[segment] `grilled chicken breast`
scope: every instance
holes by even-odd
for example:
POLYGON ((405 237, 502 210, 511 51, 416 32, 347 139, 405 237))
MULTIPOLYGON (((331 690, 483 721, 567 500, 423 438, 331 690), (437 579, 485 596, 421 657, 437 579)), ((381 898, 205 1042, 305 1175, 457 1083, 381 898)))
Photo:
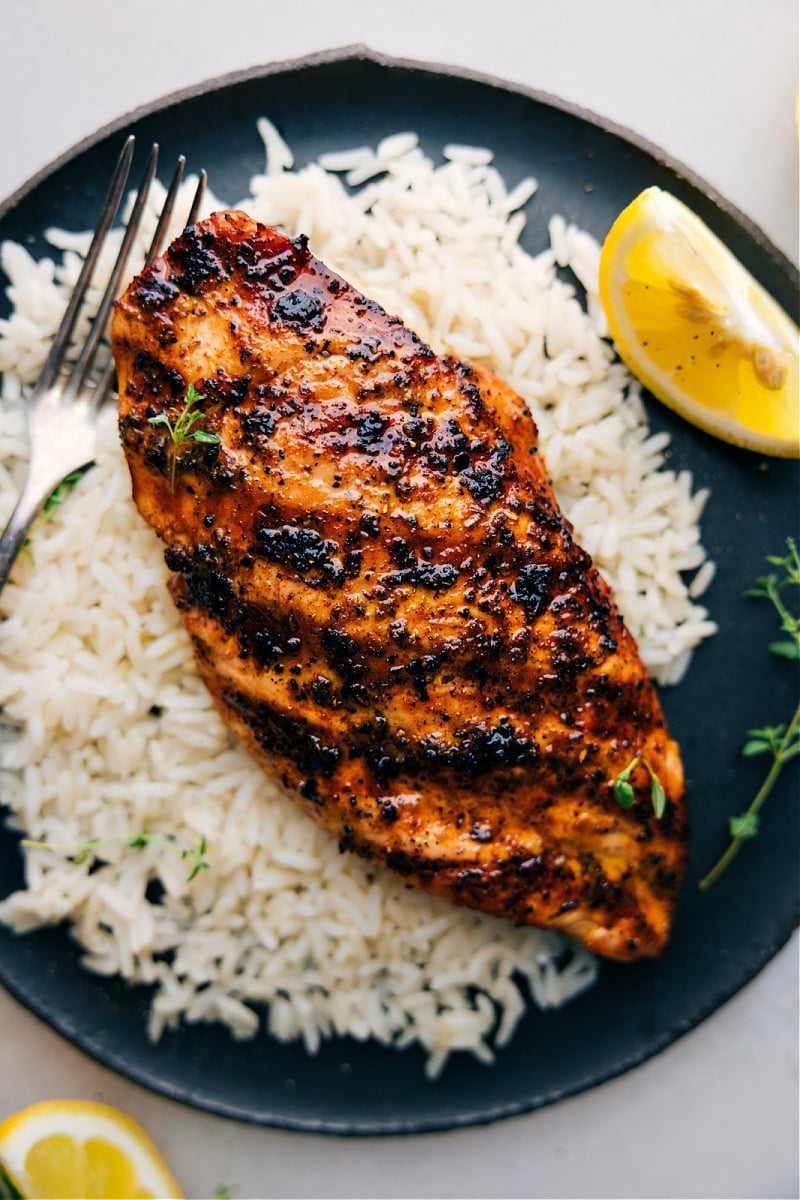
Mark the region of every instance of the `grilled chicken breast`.
POLYGON ((342 845, 459 904, 575 935, 595 952, 620 959, 659 953, 665 944, 685 859, 686 825, 681 762, 640 657, 608 590, 556 505, 539 452, 536 427, 525 404, 488 371, 435 355, 416 335, 314 258, 303 237, 293 241, 235 211, 221 212, 189 230, 133 281, 114 313, 112 335, 119 380, 121 434, 138 509, 165 542, 171 592, 191 635, 199 669, 225 720, 258 760, 342 845), (202 397, 195 426, 219 441, 174 443, 159 414, 177 418, 191 384, 202 397), (631 808, 615 800, 614 781, 628 768, 631 808), (652 776, 660 781, 667 799, 661 817, 653 811, 652 776))

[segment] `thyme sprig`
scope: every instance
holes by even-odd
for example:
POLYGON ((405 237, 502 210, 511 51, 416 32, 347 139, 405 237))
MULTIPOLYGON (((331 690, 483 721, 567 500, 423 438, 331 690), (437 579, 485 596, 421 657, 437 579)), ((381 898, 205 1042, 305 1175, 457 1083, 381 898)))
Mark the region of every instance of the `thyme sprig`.
POLYGON ((0 1158, 0 1200, 25 1200, 25 1196, 21 1190, 18 1181, 11 1173, 10 1169, 6 1164, 4 1160, 0 1158))
POLYGON ((67 474, 53 490, 46 499, 42 507, 39 523, 49 518, 56 509, 61 505, 83 476, 88 468, 81 467, 67 474))
POLYGON ((207 397, 200 393, 190 383, 182 409, 173 408, 148 419, 149 424, 156 426, 161 425, 165 426, 172 443, 170 449, 170 487, 173 494, 175 489, 178 455, 183 442, 192 441, 207 444, 218 444, 220 440, 218 436, 205 430, 194 428, 198 423, 206 419, 206 414, 194 407, 207 397))
POLYGON ((107 837, 95 837, 79 843, 54 843, 24 839, 20 843, 25 847, 33 847, 47 849, 62 853, 77 865, 83 864, 102 847, 115 844, 121 844, 131 848, 139 848, 152 843, 168 846, 178 851, 182 859, 191 861, 192 867, 187 882, 194 880, 201 870, 210 867, 205 857, 207 846, 206 838, 202 836, 199 847, 191 847, 173 835, 156 832, 137 832, 114 835, 107 837))
POLYGON ((655 816, 658 820, 663 816, 666 805, 666 795, 661 781, 646 757, 637 754, 616 777, 613 783, 613 790, 614 798, 621 807, 628 809, 633 806, 635 798, 634 788, 629 781, 631 774, 640 763, 645 767, 650 777, 650 792, 651 802, 655 816))
MULTIPOLYGON (((749 730, 742 751, 744 758, 768 754, 772 760, 769 770, 749 807, 743 813, 729 818, 728 826, 731 840, 725 851, 699 884, 700 890, 706 890, 712 886, 735 857, 745 842, 757 836, 760 824, 759 812, 787 762, 800 755, 800 703, 789 722, 749 730)), ((800 585, 800 556, 794 541, 787 538, 788 553, 784 556, 768 556, 767 562, 777 569, 757 579, 754 585, 743 594, 747 597, 768 599, 776 610, 784 638, 769 644, 769 651, 778 657, 793 661, 800 661, 800 616, 794 615, 784 600, 787 588, 800 585)))

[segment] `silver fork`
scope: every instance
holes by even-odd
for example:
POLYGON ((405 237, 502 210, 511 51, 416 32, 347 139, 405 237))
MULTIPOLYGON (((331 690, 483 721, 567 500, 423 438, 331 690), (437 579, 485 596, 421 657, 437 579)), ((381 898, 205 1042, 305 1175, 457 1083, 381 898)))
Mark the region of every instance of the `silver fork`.
MULTIPOLYGON (((96 452, 98 410, 110 396, 115 376, 113 359, 98 378, 93 369, 134 238, 140 227, 149 191, 157 170, 158 145, 152 146, 115 264, 88 335, 73 366, 67 363, 70 339, 86 297, 103 246, 114 219, 130 172, 135 138, 130 135, 120 154, 98 220, 87 256, 40 375, 27 404, 30 453, 27 473, 19 498, 0 540, 0 592, 4 587, 13 564, 42 505, 68 475, 91 464, 96 452)), ((158 254, 174 208, 185 165, 185 157, 179 157, 146 258, 149 264, 158 254)), ((206 174, 201 171, 186 225, 195 223, 205 188, 206 174)))

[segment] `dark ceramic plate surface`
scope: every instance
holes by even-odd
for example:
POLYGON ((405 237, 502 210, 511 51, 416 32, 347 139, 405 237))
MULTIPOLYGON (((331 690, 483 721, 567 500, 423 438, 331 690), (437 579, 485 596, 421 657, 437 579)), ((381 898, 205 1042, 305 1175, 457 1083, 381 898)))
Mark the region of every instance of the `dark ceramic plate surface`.
MULTIPOLYGON (((558 1012, 527 1014, 512 1042, 488 1069, 464 1055, 454 1056, 436 1083, 424 1081, 422 1053, 334 1039, 312 1058, 298 1044, 282 1045, 265 1036, 244 1044, 233 1042, 222 1028, 194 1026, 166 1036, 154 1047, 144 1036, 148 992, 84 972, 66 928, 55 928, 20 937, 0 928, 0 978, 15 996, 67 1038, 113 1069, 172 1098, 229 1116, 272 1125, 341 1133, 390 1133, 439 1129, 481 1122, 536 1108, 599 1083, 645 1060, 702 1020, 737 991, 776 953, 796 925, 798 848, 797 763, 791 764, 765 811, 762 832, 709 893, 700 893, 697 882, 725 845, 727 816, 744 810, 763 776, 763 760, 742 760, 740 750, 747 728, 786 719, 796 704, 797 672, 766 650, 777 629, 769 604, 741 595, 796 528, 798 465, 738 451, 706 437, 651 402, 652 426, 672 433, 671 463, 711 489, 702 535, 719 572, 706 598, 721 632, 697 653, 685 682, 663 693, 667 716, 684 751, 692 813, 691 870, 682 892, 673 939, 662 961, 626 967, 604 963, 597 986, 558 1012)), ((249 179, 264 163, 255 119, 264 113, 276 123, 302 163, 325 151, 369 143, 398 130, 417 129, 425 149, 437 158, 445 142, 489 145, 509 186, 530 172, 541 184, 529 207, 523 243, 533 253, 545 246, 548 217, 556 211, 602 238, 622 206, 651 183, 671 190, 698 212, 791 314, 797 313, 797 273, 762 234, 707 186, 635 136, 544 95, 448 69, 395 62, 356 48, 213 81, 124 118, 73 150, 15 194, 0 210, 0 237, 23 241, 40 253, 45 226, 91 226, 124 131, 136 132, 139 151, 157 139, 166 163, 185 152, 191 169, 206 166, 215 195, 232 204, 247 193, 249 179)), ((0 829, 0 896, 24 882, 16 837, 0 829)))

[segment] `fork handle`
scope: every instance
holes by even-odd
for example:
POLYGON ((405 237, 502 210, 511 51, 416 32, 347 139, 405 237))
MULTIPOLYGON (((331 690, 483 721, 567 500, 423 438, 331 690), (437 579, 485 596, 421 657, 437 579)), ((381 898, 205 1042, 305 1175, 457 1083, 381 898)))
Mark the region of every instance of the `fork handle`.
POLYGON ((4 588, 16 559, 25 542, 26 536, 42 505, 44 498, 40 492, 34 493, 32 489, 24 486, 8 522, 0 538, 0 593, 4 588))

